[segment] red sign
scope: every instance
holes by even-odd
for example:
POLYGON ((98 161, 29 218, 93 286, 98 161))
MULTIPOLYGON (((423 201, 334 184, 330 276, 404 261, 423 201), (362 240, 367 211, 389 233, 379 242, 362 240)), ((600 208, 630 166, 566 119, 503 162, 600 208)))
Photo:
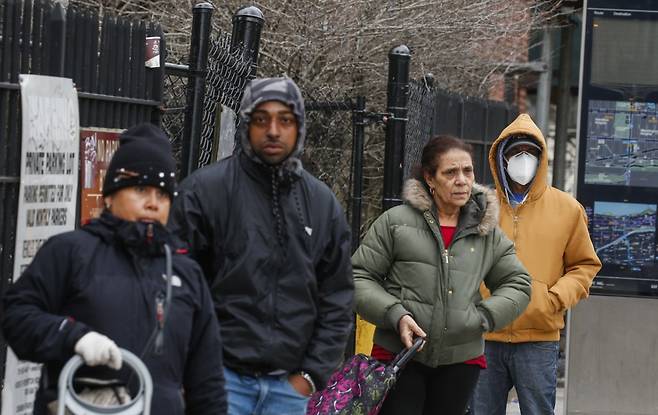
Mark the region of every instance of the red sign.
POLYGON ((161 40, 159 36, 153 36, 151 37, 146 37, 146 42, 145 65, 148 68, 160 68, 160 40, 161 40))
POLYGON ((80 214, 80 218, 81 224, 85 224, 91 219, 99 216, 104 207, 104 201, 102 195, 102 187, 108 165, 112 156, 119 145, 119 135, 122 130, 102 130, 80 129, 80 152, 81 166, 80 179, 81 183, 80 214))

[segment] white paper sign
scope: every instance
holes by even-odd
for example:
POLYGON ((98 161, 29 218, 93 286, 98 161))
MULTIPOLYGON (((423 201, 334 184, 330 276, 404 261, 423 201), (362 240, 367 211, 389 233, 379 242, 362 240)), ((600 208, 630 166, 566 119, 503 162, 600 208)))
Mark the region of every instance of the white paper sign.
MULTIPOLYGON (((76 206, 78 185, 79 129, 78 98, 71 79, 33 75, 20 75, 22 122, 22 138, 20 184, 13 277, 15 282, 29 264, 41 245, 52 235, 75 229, 76 206)), ((17 360, 15 354, 8 347, 4 387, 2 393, 2 415, 31 415, 40 374, 40 365, 17 360)))
POLYGON ((222 106, 220 122, 220 134, 218 154, 217 160, 223 159, 233 154, 235 146, 236 134, 236 120, 237 116, 233 110, 226 106, 222 106))

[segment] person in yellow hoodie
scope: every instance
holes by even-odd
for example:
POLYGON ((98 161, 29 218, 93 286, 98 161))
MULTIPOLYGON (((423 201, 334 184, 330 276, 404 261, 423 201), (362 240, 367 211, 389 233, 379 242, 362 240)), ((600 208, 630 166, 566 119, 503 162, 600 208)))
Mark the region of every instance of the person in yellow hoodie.
MULTIPOLYGON (((549 185, 547 181, 548 159, 546 142, 540 130, 527 114, 522 114, 503 130, 490 149, 489 162, 501 207, 499 225, 507 236, 514 242, 517 255, 532 277, 532 292, 530 304, 521 316, 505 328, 486 335, 485 352, 488 367, 482 371, 472 400, 471 415, 492 415, 505 414, 508 394, 513 386, 517 390, 521 414, 553 414, 555 408, 560 331, 564 326, 564 312, 588 296, 590 286, 601 265, 590 238, 584 208, 570 195, 549 185)), ((488 295, 487 289, 482 287, 483 295, 488 295)))

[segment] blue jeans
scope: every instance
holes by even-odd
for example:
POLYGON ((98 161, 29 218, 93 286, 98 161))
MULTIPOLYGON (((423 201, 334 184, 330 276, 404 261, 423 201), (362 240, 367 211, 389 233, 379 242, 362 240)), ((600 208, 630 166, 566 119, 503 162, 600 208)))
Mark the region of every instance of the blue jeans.
POLYGON ((225 367, 224 371, 228 401, 228 415, 304 415, 309 399, 298 393, 287 380, 287 375, 275 376, 264 376, 256 377, 241 375, 225 367))
POLYGON ((554 414, 556 396, 559 341, 517 343, 487 342, 485 348, 487 368, 481 372, 473 397, 470 415, 505 415, 508 393, 514 385, 518 395, 520 410, 523 415, 543 415, 554 414))

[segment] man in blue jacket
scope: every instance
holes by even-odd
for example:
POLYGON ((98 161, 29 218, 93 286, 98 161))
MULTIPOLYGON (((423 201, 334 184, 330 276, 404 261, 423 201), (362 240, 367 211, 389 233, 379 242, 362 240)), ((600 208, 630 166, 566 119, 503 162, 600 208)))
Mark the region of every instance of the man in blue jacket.
POLYGON ((191 245, 191 255, 200 263, 210 286, 222 332, 226 383, 230 414, 304 414, 308 398, 313 391, 324 386, 332 372, 339 365, 352 324, 353 285, 350 258, 350 234, 342 208, 329 188, 303 169, 300 159, 304 144, 305 130, 304 104, 300 91, 292 80, 285 78, 268 78, 251 80, 245 91, 241 106, 240 146, 234 155, 215 164, 196 171, 182 183, 180 193, 173 206, 170 227, 191 245))

